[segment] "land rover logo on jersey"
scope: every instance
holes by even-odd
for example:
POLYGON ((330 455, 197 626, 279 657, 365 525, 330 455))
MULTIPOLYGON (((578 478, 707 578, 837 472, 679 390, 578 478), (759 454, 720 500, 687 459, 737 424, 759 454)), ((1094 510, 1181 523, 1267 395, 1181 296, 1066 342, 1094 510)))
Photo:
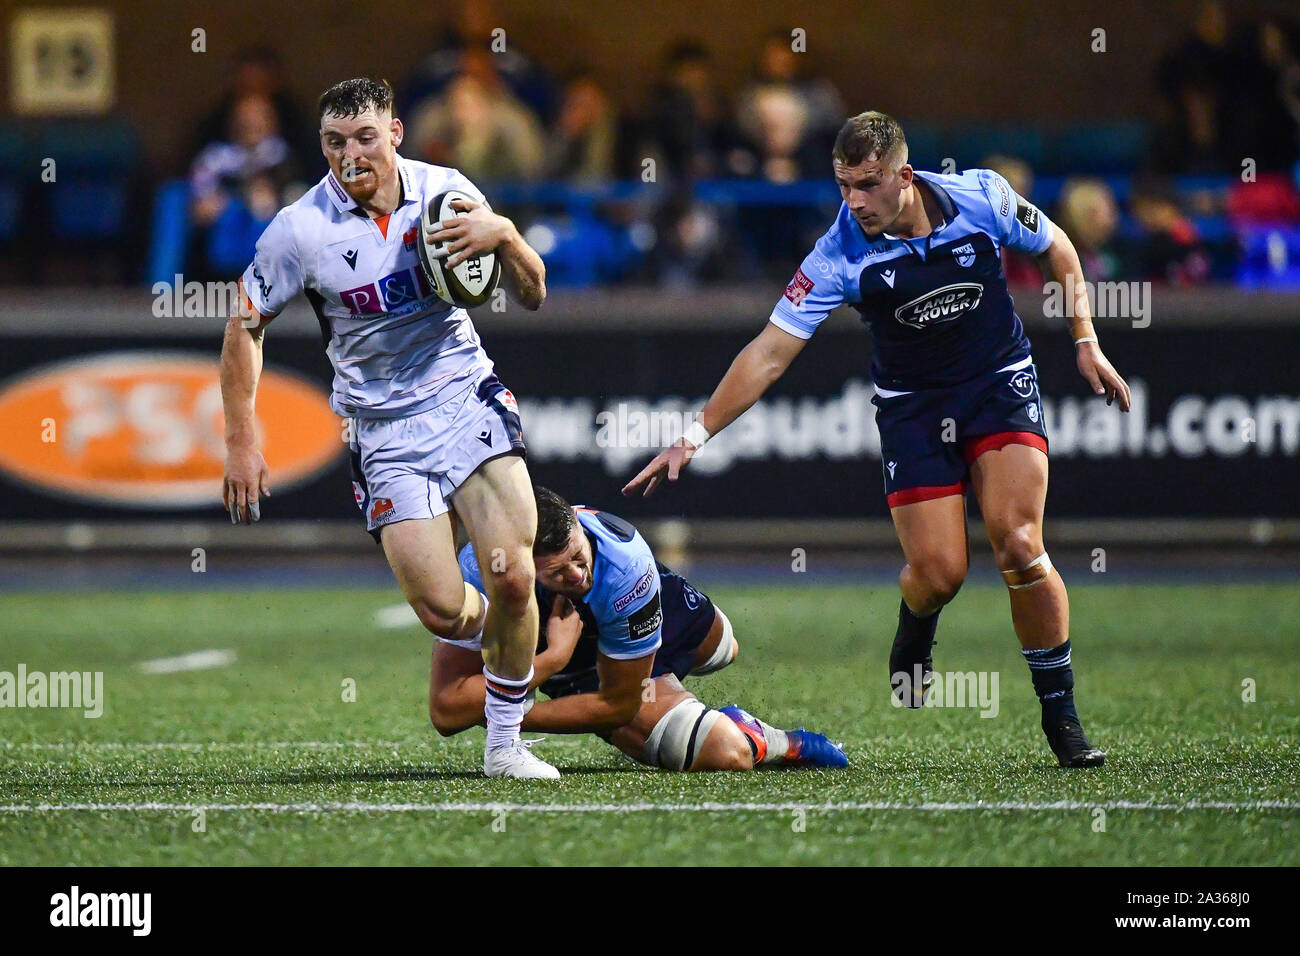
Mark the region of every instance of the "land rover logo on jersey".
POLYGON ((907 303, 896 310, 895 317, 901 323, 922 330, 934 324, 950 321, 978 307, 982 298, 983 286, 977 283, 955 283, 932 291, 907 303))
POLYGON ((953 254, 958 264, 964 267, 970 267, 975 262, 975 251, 972 243, 967 243, 953 249, 953 254))
POLYGON ((1034 376, 1031 370, 1024 370, 1015 374, 1010 381, 1010 385, 1013 391, 1020 397, 1027 398, 1032 395, 1034 388, 1034 376))

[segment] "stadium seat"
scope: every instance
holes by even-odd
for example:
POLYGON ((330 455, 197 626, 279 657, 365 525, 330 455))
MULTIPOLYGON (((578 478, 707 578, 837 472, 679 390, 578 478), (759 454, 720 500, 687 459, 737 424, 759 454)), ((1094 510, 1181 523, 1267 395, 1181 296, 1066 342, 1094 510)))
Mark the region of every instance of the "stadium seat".
POLYGON ((20 234, 20 218, 23 212, 26 186, 34 181, 39 182, 39 178, 27 174, 31 157, 28 146, 29 132, 23 124, 7 121, 0 124, 0 166, 7 170, 23 169, 26 174, 19 176, 10 176, 0 179, 0 241, 9 242, 20 234))
POLYGON ((126 212, 132 177, 137 168, 138 142, 134 132, 123 118, 50 122, 41 129, 35 147, 38 155, 56 160, 57 179, 49 194, 48 214, 52 237, 61 241, 104 241, 122 238, 128 227, 126 212))
POLYGON ((146 280, 149 285, 160 282, 171 283, 175 275, 184 272, 187 245, 189 238, 189 183, 182 178, 163 182, 155 192, 150 242, 146 267, 146 280))

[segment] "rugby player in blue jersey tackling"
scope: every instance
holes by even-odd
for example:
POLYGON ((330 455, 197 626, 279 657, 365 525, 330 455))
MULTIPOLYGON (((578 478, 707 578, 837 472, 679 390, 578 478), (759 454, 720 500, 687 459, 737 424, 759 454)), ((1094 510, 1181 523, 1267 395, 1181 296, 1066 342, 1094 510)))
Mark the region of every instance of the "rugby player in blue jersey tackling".
POLYGON ((932 654, 939 612, 956 594, 968 572, 965 491, 973 491, 1009 595, 1012 621, 1042 707, 1042 727, 1061 767, 1100 767, 1105 754, 1087 741, 1075 706, 1067 594, 1043 544, 1042 526, 1048 475, 1048 444, 1030 346, 1007 289, 999 258, 1002 245, 1034 255, 1051 280, 1078 291, 1069 314, 1078 371, 1095 393, 1129 411, 1130 389, 1099 349, 1079 258, 1067 235, 990 169, 948 175, 913 171, 900 124, 884 113, 866 112, 848 119, 837 136, 831 160, 843 202, 836 220, 802 263, 761 333, 736 358, 694 424, 622 489, 652 493, 665 478, 673 482, 703 444, 747 410, 780 377, 831 310, 844 303, 858 310, 873 340, 872 367, 886 496, 906 561, 900 576, 902 600, 889 666, 893 690, 907 706, 920 707, 932 680, 932 654))
MULTIPOLYGON (((533 705, 523 718, 523 730, 596 734, 640 762, 676 771, 750 770, 763 763, 791 767, 845 767, 848 761, 841 749, 822 735, 802 729, 783 731, 735 706, 711 710, 682 685, 682 679, 714 673, 735 662, 739 646, 727 615, 682 577, 656 561, 646 541, 629 522, 607 512, 571 506, 555 492, 536 487, 538 527, 534 548, 539 606, 551 609, 539 632, 530 691, 538 688, 551 699, 533 705)), ((435 643, 430 682, 430 720, 445 737, 483 722, 485 692, 480 639, 439 638, 435 643)), ((472 586, 481 587, 480 563, 469 543, 459 552, 462 571, 472 586)))

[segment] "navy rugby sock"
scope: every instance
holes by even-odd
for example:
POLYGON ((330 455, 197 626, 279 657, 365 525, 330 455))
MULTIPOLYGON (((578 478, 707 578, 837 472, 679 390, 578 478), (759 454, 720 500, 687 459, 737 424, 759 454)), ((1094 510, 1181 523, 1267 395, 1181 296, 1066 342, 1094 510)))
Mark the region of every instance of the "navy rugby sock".
POLYGON ((1022 653, 1029 667, 1034 687, 1042 705, 1044 729, 1057 726, 1063 717, 1071 716, 1078 719, 1073 696, 1074 680, 1071 663, 1071 646, 1068 638, 1063 644, 1051 649, 1023 649, 1022 653))
POLYGON ((936 632, 940 611, 925 617, 920 617, 913 613, 904 600, 900 600, 899 626, 895 641, 901 639, 909 643, 933 641, 936 632))

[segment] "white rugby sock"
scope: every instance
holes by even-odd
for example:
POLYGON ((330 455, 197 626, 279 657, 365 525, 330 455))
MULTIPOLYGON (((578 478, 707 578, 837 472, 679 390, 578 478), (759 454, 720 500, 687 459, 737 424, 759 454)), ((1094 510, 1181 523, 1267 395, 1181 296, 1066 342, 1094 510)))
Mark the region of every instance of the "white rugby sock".
POLYGON ((519 728, 523 717, 525 698, 534 674, 532 666, 526 676, 518 680, 499 677, 490 671, 485 663, 483 670, 486 685, 485 712, 487 727, 487 738, 486 749, 491 750, 512 745, 519 737, 519 728))
POLYGON ((767 752, 762 761, 764 764, 777 762, 786 758, 790 747, 787 733, 768 724, 759 718, 753 717, 762 730, 764 738, 767 744, 767 752))

